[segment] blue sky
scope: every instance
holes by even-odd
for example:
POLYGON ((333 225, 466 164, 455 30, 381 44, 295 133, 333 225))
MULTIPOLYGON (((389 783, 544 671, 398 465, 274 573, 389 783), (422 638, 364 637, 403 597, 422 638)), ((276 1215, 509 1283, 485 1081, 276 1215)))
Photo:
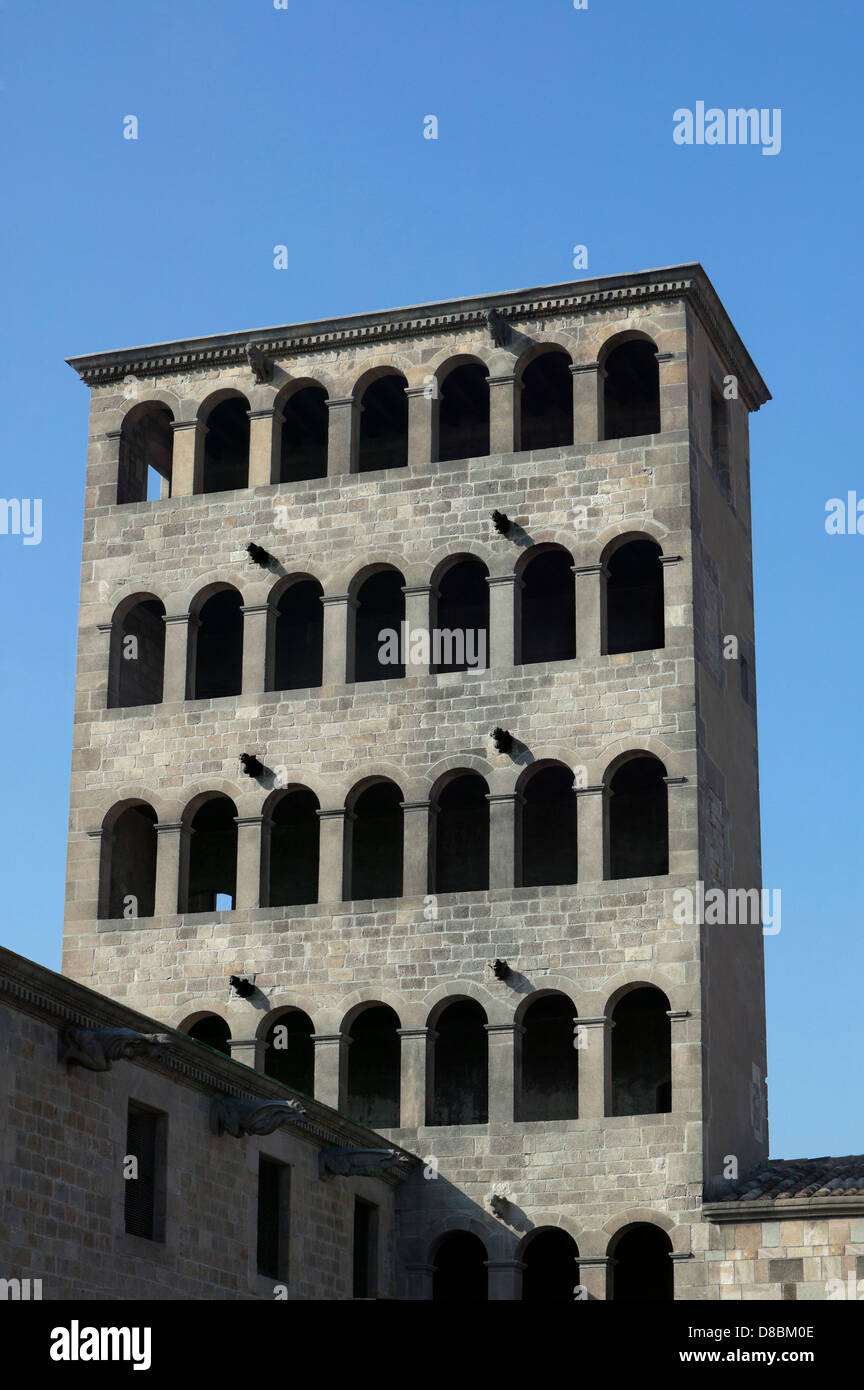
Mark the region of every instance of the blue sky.
POLYGON ((59 967, 88 393, 62 359, 73 354, 698 260, 705 266, 776 399, 751 420, 764 884, 783 891, 782 932, 767 939, 771 1153, 780 1158, 862 1152, 862 891, 861 583, 864 535, 826 536, 825 501, 864 487, 864 472, 851 404, 860 399, 861 8, 853 3, 592 0, 578 12, 570 0, 439 0, 434 4, 285 0, 169 0, 6 3, 0 10, 0 90, 5 411, 0 414, 3 496, 43 498, 42 544, 0 535, 3 604, 0 822, 5 908, 2 943, 55 968, 59 967), (782 150, 772 157, 753 147, 675 145, 672 112, 697 105, 782 109, 782 150), (573 245, 588 246, 588 270, 572 269, 573 245), (139 140, 123 139, 123 117, 138 116, 139 140), (439 140, 423 139, 423 118, 438 117, 439 140), (288 247, 288 269, 273 269, 273 246, 288 247))

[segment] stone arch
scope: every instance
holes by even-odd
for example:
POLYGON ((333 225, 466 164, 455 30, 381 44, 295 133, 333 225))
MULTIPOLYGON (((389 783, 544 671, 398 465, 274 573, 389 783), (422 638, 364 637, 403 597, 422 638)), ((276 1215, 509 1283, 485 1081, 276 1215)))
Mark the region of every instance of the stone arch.
POLYGON ((240 694, 242 687, 242 660, 244 627, 242 591, 222 579, 198 591, 189 607, 190 617, 198 621, 189 623, 188 642, 188 661, 192 699, 208 699, 240 694))
POLYGON ((200 402, 197 413, 197 421, 207 429, 203 439, 200 485, 195 491, 205 494, 243 489, 249 486, 250 440, 251 436, 249 412, 252 407, 247 388, 230 386, 226 383, 200 402))
POLYGON ((514 852, 518 885, 522 887, 536 887, 576 883, 578 879, 577 793, 579 785, 573 766, 565 762, 551 759, 535 759, 520 775, 516 784, 517 797, 514 852))
POLYGON ((268 617, 268 687, 276 691, 318 688, 323 681, 324 609, 322 601, 324 594, 322 580, 309 573, 292 571, 271 587, 266 601, 270 610, 268 617))
POLYGON ((143 400, 134 398, 121 413, 116 501, 118 505, 148 500, 148 493, 154 490, 154 482, 159 479, 159 497, 170 496, 173 459, 173 424, 176 420, 177 400, 162 401, 155 392, 143 400))
POLYGON ((353 786, 346 796, 346 823, 347 874, 349 882, 349 897, 352 901, 403 896, 404 831, 402 805, 404 794, 400 781, 391 776, 369 773, 353 786))
POLYGON ((517 600, 515 631, 517 664, 523 664, 574 659, 576 654, 576 612, 573 567, 575 562, 572 551, 559 543, 539 542, 521 555, 515 567, 517 582, 515 596, 517 600))
POLYGON ((579 1118, 579 1055, 575 1019, 579 1014, 570 992, 555 990, 545 980, 543 985, 521 1000, 516 1012, 516 1021, 523 1030, 516 1053, 514 1084, 516 1119, 521 1122, 566 1120, 579 1118))
POLYGON ((518 1256, 523 1265, 522 1301, 541 1301, 545 1304, 563 1302, 572 1305, 575 1287, 579 1284, 579 1269, 580 1249, 576 1237, 562 1226, 556 1223, 544 1226, 537 1225, 520 1240, 518 1256))
POLYGON ((124 399, 117 407, 117 412, 121 422, 142 406, 155 405, 162 405, 170 410, 175 420, 183 419, 182 412, 181 399, 175 392, 162 388, 148 388, 146 396, 124 399))
POLYGON ((431 371, 435 382, 434 402, 438 412, 438 438, 437 457, 439 461, 451 461, 464 458, 489 456, 490 448, 490 370, 488 357, 477 351, 451 356, 431 371))
POLYGON ((184 809, 181 824, 194 834, 184 836, 179 891, 179 910, 185 913, 229 911, 236 905, 238 842, 236 819, 240 813, 235 798, 226 792, 203 791, 191 797, 184 809))
POLYGON ((274 450, 278 457, 278 465, 274 470, 275 481, 281 484, 326 477, 328 464, 329 414, 328 402, 332 394, 322 380, 310 377, 292 377, 281 385, 272 402, 275 413, 274 430, 274 450))
POLYGON ((496 1024, 508 1024, 512 1022, 512 1002, 504 1000, 495 995, 483 985, 475 981, 457 977, 438 985, 424 996, 421 1007, 425 1026, 433 1027, 438 1016, 450 1004, 460 999, 470 999, 478 1003, 484 1008, 489 1022, 496 1024))
POLYGON ((430 669, 433 673, 488 669, 489 659, 490 599, 488 565, 475 555, 457 552, 442 560, 433 572, 431 583, 431 602, 433 641, 430 669))
POLYGON ((668 766, 662 759, 645 750, 633 749, 608 764, 602 781, 612 794, 606 809, 605 826, 608 837, 608 879, 662 876, 669 872, 668 766))
POLYGON ((320 852, 320 821, 321 799, 309 785, 295 782, 276 788, 267 798, 262 809, 261 880, 262 890, 262 905, 280 907, 298 906, 317 902, 319 897, 320 852))
POLYGON ((191 1038, 208 1046, 228 1057, 231 1058, 232 1021, 228 1012, 209 1010, 198 1010, 195 1014, 188 1016, 183 1023, 179 1030, 191 1038))
POLYGON ((611 1092, 607 1109, 611 1115, 620 1116, 668 1114, 673 1109, 670 1004, 669 995, 655 985, 646 985, 635 981, 616 992, 614 999, 608 1002, 606 1015, 617 1026, 611 1031, 610 1044, 611 1055, 610 1078, 611 1092))
POLYGON ((406 586, 404 573, 401 568, 385 562, 374 562, 365 566, 354 575, 348 591, 353 603, 349 616, 349 648, 346 662, 349 681, 360 683, 375 680, 405 678, 405 653, 402 649, 402 635, 406 609, 404 590, 406 586), (385 641, 381 636, 382 632, 391 634, 385 641))
POLYGON ((165 603, 151 591, 141 591, 125 596, 114 610, 111 620, 109 659, 107 678, 107 708, 123 708, 162 703, 163 694, 165 651, 165 603))
POLYGON ((430 819, 430 840, 431 893, 441 893, 488 890, 490 870, 490 822, 489 783, 483 776, 463 763, 462 767, 453 768, 437 780, 430 791, 430 802, 435 809, 430 819))
POLYGON ((270 1009, 256 1030, 255 1036, 263 1053, 263 1069, 265 1074, 306 1095, 312 1096, 314 1092, 314 1042, 315 1026, 312 1014, 305 1008, 295 1004, 270 1009))
POLYGON ((316 1025, 316 1011, 320 1009, 320 1003, 309 996, 290 992, 273 994, 268 995, 268 1010, 261 1018, 255 1028, 254 1037, 259 1041, 264 1039, 272 1026, 282 1015, 295 1011, 305 1014, 316 1025))
POLYGON ((214 1015, 220 1018, 226 1023, 230 1023, 231 1013, 229 1006, 222 1001, 206 998, 196 998, 194 1007, 190 1013, 191 1000, 175 1008, 169 1018, 169 1026, 180 1032, 185 1033, 189 1027, 201 1019, 210 1015, 214 1015))
POLYGON ((486 1247, 489 1262, 514 1258, 519 1239, 514 1234, 491 1219, 485 1221, 466 1212, 440 1218, 431 1226, 428 1236, 428 1256, 430 1261, 434 1260, 437 1250, 447 1235, 463 1231, 478 1236, 486 1247))
POLYGON ((655 650, 665 647, 665 607, 663 553, 661 544, 647 533, 624 533, 606 546, 601 560, 604 589, 603 611, 605 618, 602 646, 604 655, 655 650))
POLYGON ((148 795, 116 799, 104 815, 101 829, 98 907, 97 916, 101 919, 152 918, 155 913, 157 834, 158 814, 148 795))
POLYGON ((658 433, 661 427, 659 370, 656 340, 643 330, 630 328, 604 338, 599 348, 597 361, 602 373, 602 390, 600 394, 600 440, 611 440, 658 433))
POLYGON ((515 367, 519 397, 520 437, 519 448, 523 451, 572 446, 574 430, 573 352, 558 342, 544 341, 533 345, 519 359, 515 367))

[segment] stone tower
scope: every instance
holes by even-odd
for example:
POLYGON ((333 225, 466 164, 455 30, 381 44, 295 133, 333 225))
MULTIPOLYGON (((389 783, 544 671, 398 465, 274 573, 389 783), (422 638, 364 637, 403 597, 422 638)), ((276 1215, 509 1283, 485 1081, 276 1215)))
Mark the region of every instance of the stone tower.
POLYGON ((401 1296, 560 1296, 568 1281, 594 1298, 627 1297, 645 1280, 675 1297, 714 1297, 700 1203, 727 1176, 767 1157, 762 926, 700 924, 698 888, 749 891, 761 887, 747 416, 770 396, 701 266, 691 265, 72 358, 91 395, 64 958, 64 972, 277 1077, 392 1138, 427 1161, 400 1192, 401 1296))

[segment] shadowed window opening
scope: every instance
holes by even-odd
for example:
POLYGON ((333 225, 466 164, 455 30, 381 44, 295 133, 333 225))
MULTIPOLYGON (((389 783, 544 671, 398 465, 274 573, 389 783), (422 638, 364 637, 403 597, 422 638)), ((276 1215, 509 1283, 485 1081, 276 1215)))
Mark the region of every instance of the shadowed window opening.
POLYGON ((269 880, 269 906, 274 907, 301 905, 318 902, 318 890, 320 822, 317 813, 319 802, 314 793, 304 787, 286 792, 276 803, 271 813, 269 880))
POLYGON ((353 1298, 358 1299, 373 1299, 377 1297, 378 1233, 378 1206, 354 1196, 353 1249, 353 1298))
POLYGON ((217 911, 217 895, 226 895, 232 909, 235 905, 237 854, 236 806, 225 796, 216 796, 205 802, 199 809, 192 820, 189 853, 189 886, 187 911, 191 913, 217 911))
POLYGON ((571 360, 566 352, 552 351, 541 355, 529 364, 522 375, 521 416, 521 447, 523 451, 544 449, 573 443, 573 376, 570 370, 571 360))
POLYGON ((351 1119, 372 1128, 396 1128, 399 1124, 400 1086, 401 1067, 400 1056, 399 1018, 393 1009, 385 1005, 376 1005, 363 1010, 354 1020, 349 1030, 351 1041, 348 1051, 347 1112, 351 1119))
POLYGON ((313 1022, 302 1010, 292 1010, 281 1015, 269 1029, 266 1036, 267 1047, 264 1056, 264 1072, 292 1089, 311 1097, 313 1093, 314 1063, 313 1022))
POLYGON ((284 418, 281 434, 279 482, 286 483, 325 477, 327 472, 329 414, 326 391, 321 387, 311 386, 296 391, 280 407, 284 418))
POLYGON ((642 987, 628 992, 616 1004, 612 1017, 611 1056, 613 1116, 669 1113, 671 1109, 671 1024, 668 1016, 669 1002, 661 991, 653 987, 642 987))
POLYGON ((156 812, 148 805, 142 804, 127 808, 117 817, 106 843, 106 848, 110 854, 110 878, 107 909, 102 915, 108 918, 120 918, 153 917, 155 908, 156 856, 157 851, 156 812))
POLYGON ((522 1301, 573 1303, 574 1291, 579 1284, 578 1245, 565 1230, 548 1228, 540 1231, 528 1242, 522 1257, 524 1264, 522 1301))
POLYGON ((239 694, 242 686, 243 619, 241 595, 235 589, 225 589, 213 594, 202 606, 198 615, 200 625, 195 636, 194 699, 217 698, 239 694))
POLYGON ((278 691, 319 687, 322 682, 323 658, 323 606, 321 602, 322 588, 318 580, 304 579, 291 584, 282 594, 277 605, 275 624, 274 657, 274 689, 278 691))
POLYGON ((440 661, 431 660, 430 669, 435 674, 469 670, 484 670, 488 665, 488 642, 490 595, 487 581, 488 569, 482 561, 467 559, 453 563, 443 574, 437 586, 439 595, 435 601, 434 643, 431 657, 440 656, 440 661))
POLYGON ((352 807, 354 819, 349 826, 352 839, 350 899, 354 900, 401 896, 403 887, 403 816, 401 805, 403 798, 401 790, 391 782, 380 782, 369 787, 358 796, 352 807))
POLYGON ((527 781, 523 788, 524 803, 521 808, 522 844, 522 886, 536 886, 577 883, 577 798, 573 789, 574 775, 571 769, 557 765, 539 769, 527 781))
POLYGON ((137 1177, 124 1183, 124 1226, 127 1233, 147 1240, 164 1241, 167 1147, 167 1115, 137 1104, 132 1100, 128 1101, 126 1153, 137 1160, 137 1177))
POLYGON ((160 484, 155 496, 161 496, 163 479, 167 485, 165 495, 170 495, 173 452, 172 412, 169 408, 158 404, 148 404, 132 410, 124 419, 121 428, 117 493, 117 504, 123 504, 151 500, 154 490, 153 475, 157 476, 160 484))
POLYGON ((289 1272, 290 1202, 290 1166, 259 1153, 258 1166, 257 1242, 257 1274, 276 1280, 287 1280, 289 1272))
POLYGON ((634 1302, 647 1301, 671 1301, 674 1297, 674 1267, 670 1256, 672 1248, 668 1235, 661 1229, 646 1223, 626 1228, 615 1243, 611 1252, 616 1262, 612 1273, 614 1301, 634 1302))
POLYGON ((438 1035, 434 1045, 434 1087, 432 1113, 429 1123, 435 1125, 458 1125, 485 1124, 488 1120, 488 1041, 485 1025, 487 1021, 485 1011, 476 1001, 458 1000, 444 1009, 434 1027, 438 1035))
POLYGON ((436 1253, 433 1280, 433 1301, 459 1303, 488 1301, 488 1281, 485 1263, 488 1258, 486 1248, 480 1238, 468 1232, 453 1232, 442 1240, 436 1253))
POLYGON ((446 376, 441 387, 439 406, 439 461, 488 456, 490 447, 488 370, 480 363, 469 363, 455 368, 446 376))
POLYGON ((229 1026, 223 1019, 216 1015, 205 1015, 186 1030, 189 1036, 200 1042, 229 1057, 231 1053, 230 1044, 231 1034, 229 1026))
POLYGON ((610 352, 603 364, 606 374, 604 384, 604 439, 614 439, 653 434, 661 430, 659 383, 659 369, 654 344, 643 340, 633 340, 622 344, 610 352))
POLYGON ((408 466, 408 399, 405 393, 407 382, 402 375, 386 375, 372 382, 364 391, 361 402, 358 460, 358 471, 363 472, 408 466))
POLYGON ((609 559, 606 586, 607 653, 611 654, 663 648, 665 641, 664 589, 660 546, 651 540, 634 540, 619 547, 609 559))
POLYGON ((434 891, 440 893, 489 889, 489 804, 486 798, 489 789, 483 778, 476 774, 465 773, 446 783, 437 796, 437 813, 434 817, 435 859, 434 891))
POLYGON ((626 761, 612 777, 609 810, 609 824, 611 841, 610 878, 615 879, 661 875, 669 873, 668 828, 668 795, 663 764, 653 757, 637 757, 626 761))
POLYGON ((571 999, 559 994, 551 994, 536 1001, 528 1007, 521 1020, 526 1032, 521 1039, 521 1092, 519 1100, 519 1120, 524 1121, 566 1120, 578 1118, 578 1049, 573 1045, 576 1041, 574 1018, 576 1011, 571 999))
POLYGON ((720 391, 711 383, 711 437, 710 442, 712 466, 718 481, 724 493, 729 496, 731 488, 730 476, 728 403, 720 391))
POLYGON ((112 652, 108 707, 128 707, 161 703, 163 694, 165 637, 164 606, 158 599, 141 601, 130 609, 112 633, 112 652))
POLYGON ((521 663, 569 660, 575 658, 575 594, 572 556, 566 551, 556 549, 542 552, 530 561, 522 571, 521 608, 521 663))
POLYGON ((232 397, 215 406, 206 419, 207 432, 205 437, 202 493, 212 493, 248 487, 250 427, 248 402, 243 398, 232 397))
POLYGON ((358 683, 373 680, 402 678, 405 674, 402 645, 402 624, 405 619, 405 596, 402 591, 405 581, 400 572, 393 570, 384 570, 373 574, 363 582, 357 593, 355 656, 355 679, 358 683), (381 633, 396 633, 397 649, 393 654, 401 658, 397 663, 389 659, 392 641, 382 636, 381 633))

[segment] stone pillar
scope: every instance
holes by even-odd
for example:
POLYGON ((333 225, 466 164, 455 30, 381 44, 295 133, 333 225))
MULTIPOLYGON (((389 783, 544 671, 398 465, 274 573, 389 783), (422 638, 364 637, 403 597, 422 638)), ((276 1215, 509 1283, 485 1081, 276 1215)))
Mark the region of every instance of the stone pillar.
POLYGON ((522 1282, 525 1263, 516 1259, 509 1260, 490 1260, 484 1262, 488 1272, 488 1301, 519 1301, 522 1297, 522 1282))
POLYGON ((103 635, 99 653, 101 670, 105 673, 107 691, 106 704, 108 708, 116 707, 119 692, 120 662, 122 658, 121 645, 120 641, 114 642, 115 625, 119 637, 122 625, 113 621, 96 624, 98 632, 103 635))
POLYGON ((353 397, 349 396, 344 398, 328 399, 327 404, 329 412, 328 441, 328 476, 353 473, 357 471, 357 460, 359 449, 359 408, 353 397))
POLYGON ((278 447, 280 442, 283 419, 281 412, 272 408, 247 411, 250 421, 249 471, 249 487, 268 486, 279 481, 279 456, 278 447))
POLYGON ((667 805, 669 844, 669 874, 691 875, 697 880, 699 873, 697 785, 684 777, 667 777, 662 778, 667 787, 667 805))
POLYGON ((431 1062, 433 1044, 438 1035, 434 1030, 426 1028, 396 1030, 401 1040, 401 1083, 399 1128, 419 1128, 425 1126, 430 1096, 432 1071, 431 1062))
POLYGON ((251 1038, 232 1038, 229 1043, 231 1060, 239 1062, 253 1069, 264 1071, 264 1055, 266 1044, 253 1037, 251 1038))
POLYGON ((489 889, 510 889, 517 885, 517 819, 524 804, 524 797, 517 793, 490 793, 485 796, 490 808, 489 889))
POLYGON ((686 1027, 681 1027, 691 1015, 689 1010, 667 1010, 671 1025, 671 1097, 670 1110, 675 1111, 698 1108, 699 1067, 701 1056, 701 1050, 697 1042, 692 1049, 688 1044, 686 1027))
POLYGON ((86 832, 88 839, 95 842, 97 849, 95 910, 93 915, 99 918, 107 918, 109 905, 111 870, 111 857, 114 841, 113 831, 107 831, 100 827, 86 832))
POLYGON ((671 647, 686 642, 692 632, 693 609, 689 567, 680 555, 662 555, 660 559, 663 575, 664 609, 664 646, 671 647))
POLYGON ((235 909, 255 909, 260 905, 262 830, 264 815, 245 817, 234 817, 238 829, 237 838, 237 866, 235 900, 235 909))
POLYGON ((409 1301, 431 1301, 433 1297, 433 1285, 435 1270, 435 1265, 425 1263, 409 1263, 405 1264, 406 1280, 406 1296, 409 1301))
POLYGON ((573 376, 573 399, 574 445, 589 445, 600 439, 601 409, 600 393, 606 374, 596 361, 588 363, 572 365, 570 370, 573 376))
POLYGON ((404 653, 406 676, 424 677, 429 674, 432 653, 430 648, 429 661, 415 661, 411 659, 411 640, 413 632, 420 630, 426 633, 431 645, 431 602, 433 595, 437 598, 437 593, 428 585, 403 586, 402 591, 405 596, 405 621, 407 625, 408 641, 408 650, 404 653))
POLYGON ((315 1050, 314 1061, 314 1099, 343 1113, 347 1100, 347 1050, 353 1040, 345 1033, 330 1034, 314 1034, 312 1038, 315 1050))
POLYGON ((574 1286, 577 1282, 587 1291, 587 1301, 605 1301, 609 1299, 611 1291, 611 1275, 616 1262, 613 1258, 606 1256, 582 1256, 576 1263, 578 1271, 578 1281, 574 1279, 574 1286))
POLYGON ((181 884, 188 862, 188 847, 192 829, 181 822, 160 822, 156 824, 157 840, 157 853, 155 907, 155 916, 176 915, 180 910, 180 892, 181 884))
POLYGON ((488 1085, 489 1123, 514 1124, 516 1084, 516 1059, 517 1042, 526 1031, 520 1024, 484 1024, 488 1037, 488 1085))
POLYGON ((203 480, 204 448, 207 431, 207 425, 198 420, 172 422, 173 438, 171 497, 188 496, 201 491, 203 480))
POLYGON ((606 1115, 608 1099, 610 1095, 611 1055, 609 1040, 613 1024, 609 1018, 602 1016, 594 1018, 579 1018, 574 1020, 574 1027, 578 1023, 579 1032, 574 1039, 580 1043, 578 1050, 578 1108, 579 1118, 601 1118, 606 1115))
POLYGON ((334 596, 325 596, 321 598, 324 609, 323 638, 323 666, 322 685, 343 685, 353 678, 354 664, 354 612, 358 605, 355 599, 346 594, 334 596))
POLYGON ((96 505, 115 505, 120 494, 120 466, 122 429, 105 432, 104 438, 106 442, 100 450, 100 478, 108 477, 109 482, 100 486, 97 492, 96 505))
POLYGON ((521 400, 522 384, 513 373, 488 377, 490 404, 490 454, 508 454, 516 451, 520 448, 521 418, 521 400))
POLYGON ((593 882, 605 880, 608 876, 609 855, 608 849, 607 816, 606 809, 611 792, 604 784, 583 788, 574 788, 577 799, 577 826, 578 876, 579 882, 593 882))
POLYGON ((316 812, 320 822, 319 865, 319 903, 337 903, 345 901, 350 873, 350 855, 348 851, 346 818, 351 814, 343 807, 331 810, 320 810, 316 812))
POLYGON ((605 645, 606 619, 606 583, 609 573, 603 564, 572 566, 575 582, 576 650, 579 659, 594 659, 603 652, 605 645))
POLYGON ((488 665, 498 673, 513 669, 516 631, 516 617, 515 606, 523 584, 512 574, 486 577, 490 592, 489 651, 487 655, 488 665))
POLYGON ((242 606, 243 623, 242 676, 241 690, 243 694, 259 694, 270 689, 272 672, 269 658, 273 644, 272 638, 275 616, 268 602, 257 605, 242 606))
POLYGON ((687 382, 687 369, 686 352, 676 353, 656 353, 659 371, 660 427, 661 432, 685 431, 688 427, 687 382))
POLYGON ((404 388, 408 401, 408 468, 426 464, 437 457, 438 447, 438 399, 434 393, 437 389, 437 384, 431 380, 427 385, 404 388))
POLYGON ((192 662, 189 647, 190 636, 196 632, 201 623, 198 618, 185 614, 163 615, 163 621, 166 625, 163 686, 163 704, 185 701, 191 694, 190 686, 192 662))
POLYGON ((401 802, 403 817, 403 894, 404 898, 428 896, 429 891, 430 801, 401 802))

